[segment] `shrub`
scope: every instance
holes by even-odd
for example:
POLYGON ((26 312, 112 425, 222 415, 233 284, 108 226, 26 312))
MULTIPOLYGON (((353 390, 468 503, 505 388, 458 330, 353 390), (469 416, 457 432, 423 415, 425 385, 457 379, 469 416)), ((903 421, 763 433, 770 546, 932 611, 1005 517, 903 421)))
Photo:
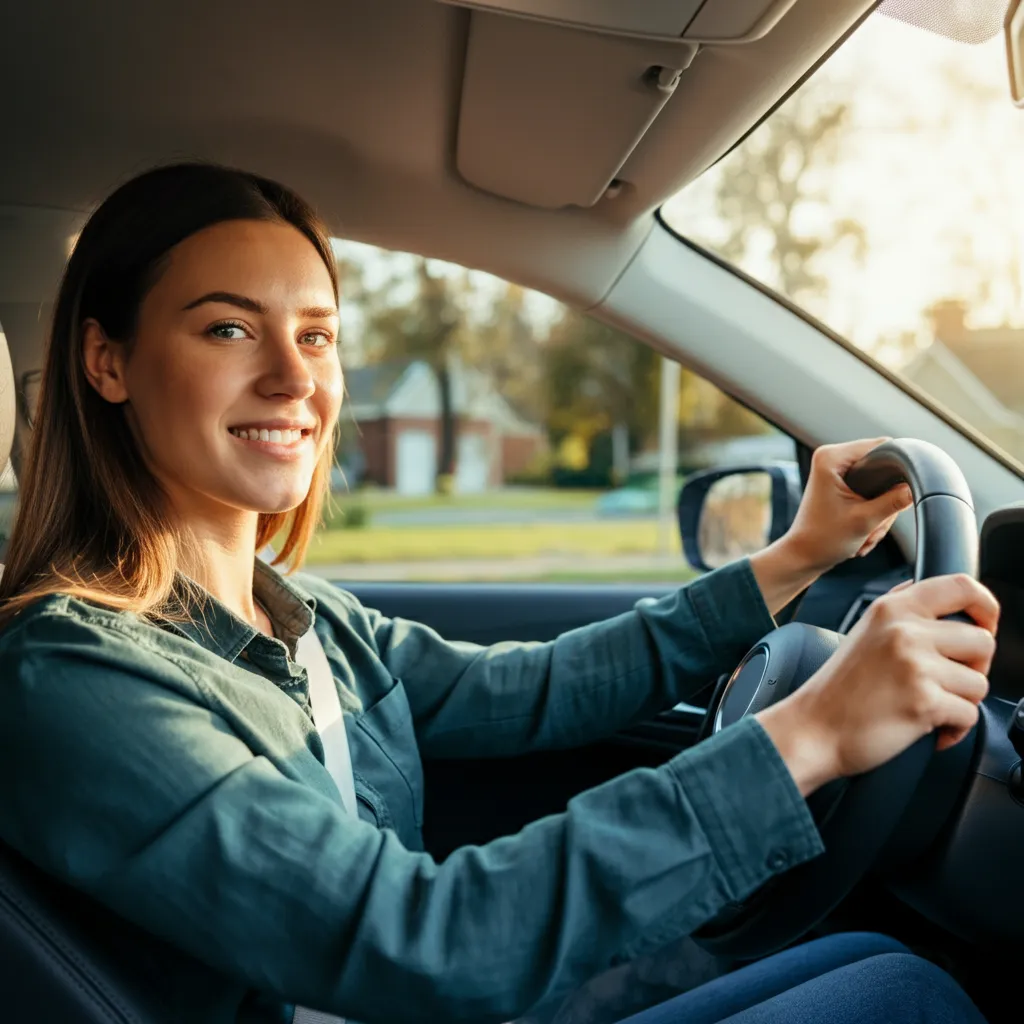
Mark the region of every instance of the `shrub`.
POLYGON ((368 526, 371 520, 370 510, 364 504, 351 504, 342 509, 339 519, 339 525, 344 529, 362 529, 368 526))

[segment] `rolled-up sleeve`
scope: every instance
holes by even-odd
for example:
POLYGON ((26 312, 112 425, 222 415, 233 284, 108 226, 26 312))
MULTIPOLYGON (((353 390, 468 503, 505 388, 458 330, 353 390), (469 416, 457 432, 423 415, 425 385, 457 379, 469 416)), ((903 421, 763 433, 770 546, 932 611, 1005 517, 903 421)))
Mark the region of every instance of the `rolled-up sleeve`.
POLYGON ((213 710, 183 696, 190 683, 169 659, 143 657, 127 638, 55 616, 33 623, 0 653, 5 675, 0 692, 0 838, 46 870, 239 983, 281 998, 364 1021, 402 1020, 406 1024, 504 1021, 601 969, 653 928, 666 937, 690 933, 730 901, 742 899, 774 873, 817 854, 821 845, 811 818, 771 741, 754 719, 746 720, 656 770, 636 770, 574 798, 564 813, 534 823, 515 836, 457 851, 442 863, 402 847, 393 833, 347 816, 339 805, 253 752, 213 710))
POLYGON ((748 648, 776 625, 761 595, 748 560, 742 560, 699 578, 660 600, 643 600, 629 613, 566 633, 549 643, 503 643, 488 647, 447 641, 423 625, 364 611, 379 655, 393 676, 403 680, 410 700, 422 753, 427 757, 467 757, 512 756, 533 750, 584 745, 673 706, 736 665, 748 648))

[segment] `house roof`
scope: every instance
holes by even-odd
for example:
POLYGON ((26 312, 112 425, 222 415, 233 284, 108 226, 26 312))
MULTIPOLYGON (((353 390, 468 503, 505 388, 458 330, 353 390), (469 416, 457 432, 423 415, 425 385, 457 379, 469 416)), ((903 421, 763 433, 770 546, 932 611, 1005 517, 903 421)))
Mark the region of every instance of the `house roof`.
POLYGON ((410 368, 411 363, 384 363, 353 368, 345 371, 346 400, 353 406, 383 406, 410 368))
POLYGON ((1024 329, 1003 327, 963 331, 951 336, 939 335, 936 340, 950 353, 1007 408, 1024 412, 1024 329))
MULTIPOLYGON (((352 369, 346 374, 347 402, 352 417, 358 422, 384 418, 432 418, 440 415, 440 402, 436 379, 428 364, 415 359, 409 362, 371 365, 352 369)), ((452 408, 458 416, 490 422, 504 436, 530 436, 543 434, 542 428, 521 418, 499 392, 487 375, 453 360, 451 368, 452 408)))
MULTIPOLYGON (((927 384, 922 379, 929 364, 942 372, 946 382, 935 396, 959 415, 978 426, 979 416, 992 422, 1013 429, 1020 429, 1022 420, 1010 403, 1005 402, 989 383, 978 375, 966 360, 960 357, 959 351, 940 341, 936 340, 916 357, 903 371, 906 378, 935 393, 936 383, 927 384), (962 397, 959 402, 947 390, 954 386, 962 397), (970 404, 964 409, 963 401, 970 404)), ((1020 407, 1020 390, 1017 384, 1012 390, 1020 407)))

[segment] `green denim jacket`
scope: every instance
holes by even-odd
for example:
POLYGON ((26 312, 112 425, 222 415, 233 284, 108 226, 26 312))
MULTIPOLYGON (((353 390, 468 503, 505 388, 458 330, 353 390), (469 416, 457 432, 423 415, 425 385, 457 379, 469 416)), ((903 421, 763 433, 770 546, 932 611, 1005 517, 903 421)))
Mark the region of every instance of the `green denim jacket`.
POLYGON ((638 769, 572 799, 565 813, 537 821, 516 835, 455 852, 440 864, 422 850, 424 791, 421 759, 501 757, 586 744, 671 706, 735 663, 773 624, 747 562, 739 562, 614 619, 565 634, 554 642, 481 646, 446 641, 423 625, 386 618, 325 581, 301 575, 285 579, 258 562, 255 587, 281 639, 264 636, 209 597, 189 624, 157 622, 61 596, 44 599, 16 618, 0 636, 0 840, 115 913, 188 955, 171 962, 139 942, 121 942, 143 976, 172 972, 181 1020, 212 1022, 287 1020, 293 1002, 368 1022, 451 1024, 507 1021, 639 947, 684 936, 778 872, 820 853, 820 838, 805 804, 770 739, 754 719, 745 720, 654 770, 638 769), (331 663, 345 707, 360 819, 347 815, 323 762, 323 748, 311 719, 306 672, 292 660, 295 639, 313 622, 331 663))

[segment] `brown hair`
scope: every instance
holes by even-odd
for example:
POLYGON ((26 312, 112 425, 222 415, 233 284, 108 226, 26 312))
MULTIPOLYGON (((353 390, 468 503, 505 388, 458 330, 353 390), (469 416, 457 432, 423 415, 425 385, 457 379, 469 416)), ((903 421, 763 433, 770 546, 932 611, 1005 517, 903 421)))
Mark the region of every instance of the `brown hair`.
MULTIPOLYGON (((65 269, 57 297, 29 453, 19 485, 19 512, 9 543, 5 569, 0 581, 0 625, 30 603, 51 593, 68 593, 112 607, 144 613, 163 608, 171 595, 180 551, 189 538, 171 522, 163 491, 137 449, 122 406, 106 402, 87 381, 83 360, 83 324, 93 318, 113 340, 131 343, 141 303, 164 269, 171 250, 183 240, 214 224, 232 220, 280 221, 292 225, 309 239, 325 263, 337 298, 337 268, 327 233, 308 204, 281 184, 246 172, 208 164, 187 163, 161 167, 138 176, 120 187, 93 213, 81 233, 65 269)), ((292 512, 259 515, 257 545, 261 548, 288 525, 287 537, 273 562, 300 565, 318 523, 328 486, 334 446, 328 445, 315 471, 307 498, 292 512)))

